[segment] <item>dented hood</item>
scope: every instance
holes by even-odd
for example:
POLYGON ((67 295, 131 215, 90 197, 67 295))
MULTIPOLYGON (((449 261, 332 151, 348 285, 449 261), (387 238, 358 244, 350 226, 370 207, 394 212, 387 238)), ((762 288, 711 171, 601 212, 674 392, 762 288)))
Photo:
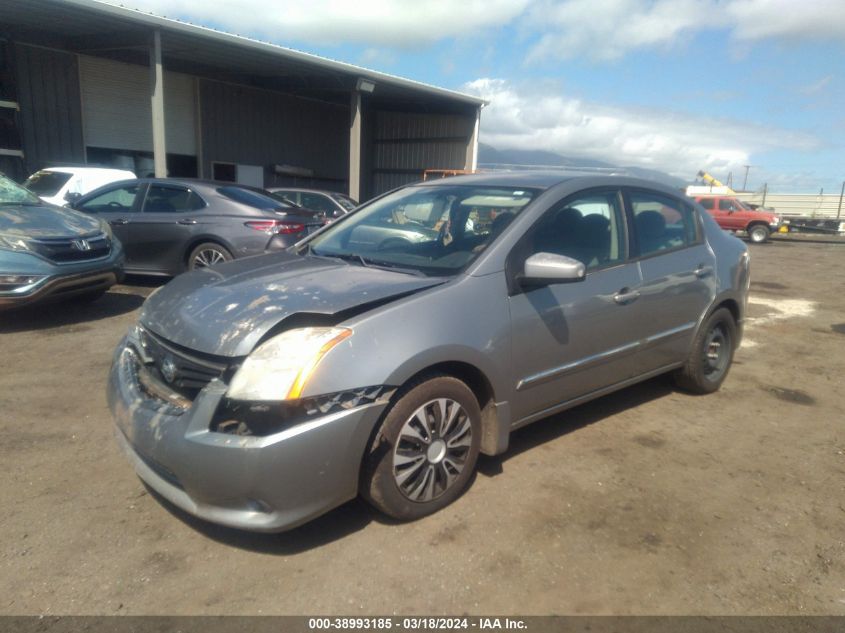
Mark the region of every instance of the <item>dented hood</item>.
POLYGON ((155 293, 145 303, 139 320, 147 329, 176 344, 200 352, 223 356, 246 356, 270 329, 289 316, 304 313, 330 315, 443 283, 441 278, 420 277, 331 259, 279 253, 237 260, 221 266, 179 276, 155 293))
POLYGON ((0 234, 9 235, 24 238, 48 238, 75 237, 88 235, 101 230, 101 224, 97 218, 69 209, 46 204, 38 205, 0 205, 0 234))

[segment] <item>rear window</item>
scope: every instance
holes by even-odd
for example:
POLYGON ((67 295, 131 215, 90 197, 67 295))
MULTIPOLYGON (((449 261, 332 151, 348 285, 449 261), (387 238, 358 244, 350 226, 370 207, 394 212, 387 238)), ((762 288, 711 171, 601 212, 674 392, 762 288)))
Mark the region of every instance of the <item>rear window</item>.
POLYGON ((52 196, 57 194, 60 190, 71 178, 73 174, 62 172, 44 171, 40 171, 29 177, 24 183, 24 187, 37 194, 43 196, 52 196))
POLYGON ((272 197, 268 194, 264 194, 258 191, 242 187, 231 186, 217 187, 217 192, 227 198, 245 205, 260 209, 272 209, 290 205, 277 198, 272 197))

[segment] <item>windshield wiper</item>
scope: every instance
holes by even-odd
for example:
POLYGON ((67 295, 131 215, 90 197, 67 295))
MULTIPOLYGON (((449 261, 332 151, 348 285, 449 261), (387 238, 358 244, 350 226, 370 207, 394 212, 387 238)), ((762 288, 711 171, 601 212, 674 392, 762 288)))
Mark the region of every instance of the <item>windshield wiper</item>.
POLYGON ((427 276, 421 271, 416 269, 403 267, 390 262, 368 259, 357 253, 336 253, 326 254, 318 252, 309 245, 305 253, 316 257, 329 258, 358 263, 365 267, 375 268, 417 276, 427 276))
POLYGON ((368 267, 368 262, 360 254, 350 253, 324 253, 318 252, 309 245, 306 251, 306 254, 318 257, 344 260, 359 263, 363 266, 368 267))
POLYGON ((424 277, 426 276, 423 272, 417 269, 404 267, 391 262, 367 259, 365 265, 385 270, 424 277))

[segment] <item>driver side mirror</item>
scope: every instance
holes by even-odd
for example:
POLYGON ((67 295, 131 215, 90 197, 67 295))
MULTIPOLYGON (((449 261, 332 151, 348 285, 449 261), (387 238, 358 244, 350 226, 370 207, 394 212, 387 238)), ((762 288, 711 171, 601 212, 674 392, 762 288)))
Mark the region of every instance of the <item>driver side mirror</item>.
POLYGON ((543 252, 529 256, 524 265, 524 271, 520 278, 521 285, 547 285, 557 283, 580 281, 585 279, 586 269, 585 264, 577 260, 567 256, 543 252))
POLYGON ((64 198, 68 206, 73 207, 81 198, 83 194, 76 192, 72 192, 68 191, 70 192, 65 193, 64 198))

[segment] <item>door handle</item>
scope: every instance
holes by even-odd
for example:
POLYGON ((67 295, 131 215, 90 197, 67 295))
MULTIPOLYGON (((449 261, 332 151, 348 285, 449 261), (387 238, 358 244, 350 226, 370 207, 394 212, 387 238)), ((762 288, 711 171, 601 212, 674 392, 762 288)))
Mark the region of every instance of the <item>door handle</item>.
POLYGON ((190 218, 183 218, 178 220, 178 223, 182 225, 193 225, 197 224, 197 220, 190 218))
POLYGON ((117 219, 113 219, 109 220, 109 224, 112 225, 125 225, 129 223, 129 220, 125 218, 115 218, 117 219))
POLYGON ((701 278, 708 276, 713 273, 713 267, 708 265, 701 264, 695 269, 694 273, 696 277, 701 278))
POLYGON ((624 305, 630 303, 634 301, 640 297, 640 292, 635 290, 633 291, 627 288, 623 288, 615 294, 613 298, 616 303, 620 305, 624 305))

